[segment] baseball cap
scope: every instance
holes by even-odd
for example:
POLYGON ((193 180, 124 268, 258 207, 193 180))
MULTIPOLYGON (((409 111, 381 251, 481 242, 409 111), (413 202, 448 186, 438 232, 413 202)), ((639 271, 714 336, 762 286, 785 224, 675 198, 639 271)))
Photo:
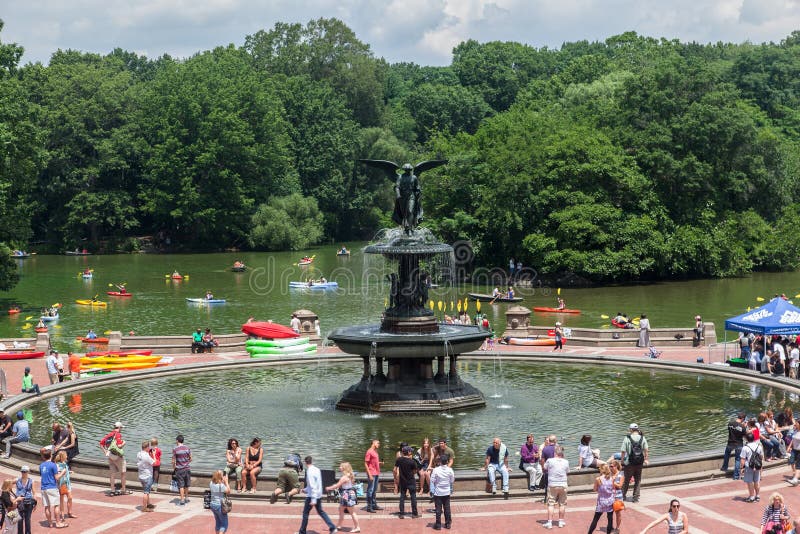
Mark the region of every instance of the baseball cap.
POLYGON ((24 412, 20 410, 16 413, 17 417, 21 419, 24 418, 24 412))
POLYGON ((30 471, 30 467, 26 465, 22 465, 20 471, 23 472, 28 472, 30 471))
POLYGON ((638 424, 634 423, 631 423, 629 427, 630 430, 637 430, 639 429, 638 424))
POLYGON ((556 322, 555 325, 556 326, 561 326, 561 323, 560 322, 556 322))
POLYGON ((442 437, 438 439, 438 443, 439 442, 447 443, 447 439, 443 437, 442 437))
POLYGON ((118 421, 114 425, 115 428, 121 428, 123 427, 122 423, 118 421))
POLYGON ((405 454, 411 454, 413 451, 412 447, 408 446, 406 446, 402 448, 402 453, 405 454))
POLYGON ((29 367, 25 367, 24 371, 29 372, 30 372, 31 368, 29 367))

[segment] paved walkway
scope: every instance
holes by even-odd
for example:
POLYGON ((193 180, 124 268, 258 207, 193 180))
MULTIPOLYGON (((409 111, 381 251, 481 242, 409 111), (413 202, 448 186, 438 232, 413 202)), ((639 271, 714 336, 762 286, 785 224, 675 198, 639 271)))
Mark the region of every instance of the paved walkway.
MULTIPOLYGON (((800 516, 800 488, 791 488, 785 481, 788 470, 780 467, 766 474, 761 493, 763 501, 753 504, 744 503, 747 492, 744 484, 730 479, 715 479, 687 484, 675 484, 643 489, 640 503, 627 503, 621 528, 622 533, 640 532, 643 526, 665 512, 670 499, 678 498, 689 517, 692 533, 759 533, 760 518, 771 492, 781 491, 791 512, 800 516)), ((141 497, 136 483, 128 486, 135 491, 134 495, 114 497, 105 496, 105 488, 81 484, 74 484, 74 512, 79 518, 70 520, 68 531, 87 533, 114 532, 156 533, 161 532, 190 533, 213 531, 213 517, 210 511, 202 509, 202 498, 193 498, 182 508, 172 494, 153 494, 156 512, 144 514, 140 510, 141 497)), ((498 533, 545 532, 543 525, 547 514, 545 506, 535 498, 514 499, 491 498, 487 499, 453 501, 453 532, 470 533, 485 532, 498 533)), ((234 495, 234 508, 230 516, 230 533, 292 533, 298 529, 303 502, 270 505, 267 499, 237 499, 234 495)), ((421 518, 399 520, 396 514, 398 509, 396 497, 380 502, 386 509, 376 514, 359 513, 362 532, 409 533, 430 532, 434 519, 426 499, 421 500, 421 518)), ((554 531, 568 533, 586 533, 594 511, 595 496, 590 494, 570 496, 566 527, 554 531)), ((10 393, 19 391, 22 372, 29 365, 40 384, 46 384, 47 376, 43 360, 3 362, 10 393)), ((607 354, 643 358, 644 349, 567 347, 565 354, 607 354)), ((246 354, 188 354, 175 356, 175 365, 225 359, 236 360, 248 358, 246 354)), ((661 359, 690 362, 707 355, 707 350, 666 347, 661 359)), ((312 512, 308 533, 326 533, 324 523, 312 512)), ((46 527, 43 512, 37 510, 34 519, 34 533, 46 527)), ((507 353, 530 352, 530 347, 501 347, 507 353)), ((325 509, 336 523, 337 505, 325 503, 325 509)), ((0 476, 11 477, 17 474, 5 467, 0 467, 0 476)), ((346 517, 343 532, 348 532, 353 524, 346 517)), ((666 532, 666 527, 657 527, 651 532, 666 532)), ((605 531, 604 517, 597 532, 605 531)))

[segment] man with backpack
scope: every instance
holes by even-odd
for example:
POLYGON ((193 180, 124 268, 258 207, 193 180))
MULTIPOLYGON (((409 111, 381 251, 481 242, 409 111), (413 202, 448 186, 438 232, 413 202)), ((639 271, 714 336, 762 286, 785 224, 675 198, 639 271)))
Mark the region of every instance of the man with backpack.
POLYGON ((747 484, 749 496, 744 501, 750 503, 759 501, 760 484, 761 472, 764 459, 764 450, 759 440, 751 433, 747 433, 745 437, 746 443, 742 449, 741 454, 741 466, 744 470, 743 480, 747 484))
POLYGON ((629 427, 629 433, 622 442, 621 453, 624 466, 624 480, 622 488, 623 500, 627 500, 626 496, 631 478, 634 477, 634 485, 632 497, 632 502, 638 502, 640 495, 640 486, 642 470, 643 466, 649 464, 649 450, 647 441, 639 429, 637 423, 632 423, 629 427))

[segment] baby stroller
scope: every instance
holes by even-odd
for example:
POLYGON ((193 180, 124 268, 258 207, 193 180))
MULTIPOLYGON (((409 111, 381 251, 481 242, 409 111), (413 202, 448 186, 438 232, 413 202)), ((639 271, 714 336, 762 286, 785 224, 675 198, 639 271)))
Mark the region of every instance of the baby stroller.
POLYGON ((651 345, 649 348, 649 352, 645 353, 645 356, 650 358, 655 359, 661 356, 663 351, 658 351, 655 347, 651 345))
MULTIPOLYGON (((321 469, 320 472, 323 489, 333 485, 337 483, 336 472, 333 470, 329 470, 321 469)), ((334 502, 338 503, 340 498, 340 493, 338 489, 324 492, 327 502, 334 502)))

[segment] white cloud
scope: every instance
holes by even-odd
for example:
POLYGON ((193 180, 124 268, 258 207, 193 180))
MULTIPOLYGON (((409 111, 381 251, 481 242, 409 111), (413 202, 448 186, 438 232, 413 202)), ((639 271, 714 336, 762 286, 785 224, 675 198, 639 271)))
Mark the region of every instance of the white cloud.
POLYGON ((298 22, 302 24, 321 17, 339 17, 378 55, 390 61, 412 61, 423 64, 450 64, 452 48, 465 39, 513 41, 556 48, 566 41, 599 40, 630 30, 649 36, 700 42, 780 41, 800 26, 800 0, 365 0, 120 0, 40 0, 33 2, 7 2, 1 15, 6 24, 0 38, 4 42, 17 42, 27 49, 23 61, 47 61, 54 50, 69 48, 104 54, 117 47, 129 50, 149 50, 155 57, 165 53, 180 57, 229 43, 242 44, 246 35, 272 27, 277 22, 298 22))

